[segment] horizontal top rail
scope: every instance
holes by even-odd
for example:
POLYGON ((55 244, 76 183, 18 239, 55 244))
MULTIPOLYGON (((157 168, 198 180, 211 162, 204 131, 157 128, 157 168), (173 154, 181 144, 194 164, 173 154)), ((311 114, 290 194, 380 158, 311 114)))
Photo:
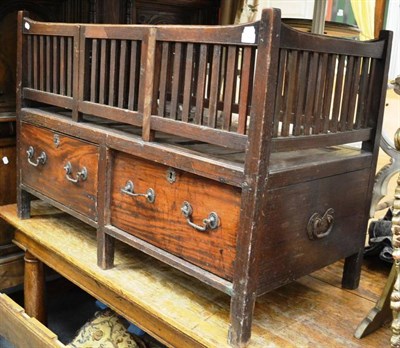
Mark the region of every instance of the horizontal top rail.
MULTIPOLYGON (((246 149, 249 130, 254 119, 264 116, 272 129, 273 151, 292 150, 299 146, 327 146, 349 140, 367 141, 375 135, 374 129, 378 122, 378 105, 371 99, 377 94, 386 57, 388 36, 384 32, 380 39, 364 42, 305 33, 291 28, 279 21, 270 24, 264 15, 260 21, 238 25, 218 26, 156 25, 115 25, 48 23, 37 22, 25 17, 22 21, 24 63, 22 67, 22 98, 73 110, 77 122, 83 113, 136 126, 139 121, 148 134, 143 138, 150 140, 149 131, 158 131, 183 136, 196 140, 236 149, 246 149), (264 96, 255 90, 255 81, 259 79, 264 80, 270 89, 275 88, 275 101, 267 104, 264 96), (265 52, 276 52, 278 64, 272 73, 257 69, 257 65, 269 60, 265 52), (276 37, 269 37, 267 28, 274 27, 276 37), (272 45, 271 50, 264 50, 267 45, 272 45), (268 81, 276 79, 276 85, 268 81), (265 113, 259 114, 264 107, 265 113)), ((279 16, 278 10, 271 10, 279 16)))

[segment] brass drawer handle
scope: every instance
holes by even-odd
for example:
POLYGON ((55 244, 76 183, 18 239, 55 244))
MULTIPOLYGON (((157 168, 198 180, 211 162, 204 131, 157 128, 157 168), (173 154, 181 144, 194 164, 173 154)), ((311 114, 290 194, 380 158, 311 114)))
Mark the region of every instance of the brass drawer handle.
POLYGON ((36 167, 39 165, 43 165, 46 163, 47 157, 46 153, 43 150, 41 153, 36 159, 36 162, 33 162, 32 159, 34 155, 35 151, 33 147, 31 146, 30 145, 27 151, 26 150, 28 158, 27 159, 29 164, 35 167, 36 167))
POLYGON ((130 180, 128 180, 125 185, 124 188, 121 189, 121 192, 130 196, 135 197, 145 197, 149 203, 154 203, 156 195, 154 190, 151 188, 148 189, 146 193, 135 193, 134 190, 134 185, 132 181, 130 180))
POLYGON ((322 217, 319 213, 314 213, 309 220, 307 227, 308 236, 310 240, 319 239, 323 238, 329 235, 332 230, 334 222, 334 209, 329 208, 322 217))
POLYGON ((77 183, 80 181, 84 181, 87 179, 88 173, 86 167, 82 167, 82 169, 76 173, 76 178, 74 178, 70 176, 72 173, 72 166, 70 162, 66 162, 68 163, 64 166, 64 169, 66 173, 66 179, 70 181, 70 182, 77 183))
POLYGON ((211 212, 206 219, 203 219, 203 226, 200 226, 192 222, 192 217, 193 209, 190 203, 186 201, 184 201, 183 206, 182 204, 181 210, 184 216, 186 217, 188 225, 189 225, 198 231, 203 232, 210 230, 216 229, 219 225, 219 218, 216 212, 211 212))

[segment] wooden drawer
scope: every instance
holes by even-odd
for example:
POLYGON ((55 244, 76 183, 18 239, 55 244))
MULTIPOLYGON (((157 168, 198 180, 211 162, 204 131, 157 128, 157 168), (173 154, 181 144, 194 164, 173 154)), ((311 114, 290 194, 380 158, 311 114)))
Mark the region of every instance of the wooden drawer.
POLYGON ((22 124, 21 131, 20 148, 22 183, 60 203, 96 221, 97 217, 98 160, 98 147, 89 143, 45 129, 26 124, 22 124), (77 172, 83 172, 86 167, 86 178, 82 175, 78 177, 77 172), (70 163, 70 174, 67 176, 65 167, 70 163), (45 162, 38 160, 42 153, 45 153, 45 162), (33 154, 31 158, 27 158, 29 149, 33 150, 33 154), (80 179, 77 182, 69 181, 68 177, 72 180, 80 179))
POLYGON ((171 168, 122 153, 116 152, 114 158, 112 173, 111 198, 111 224, 177 256, 226 279, 232 279, 233 271, 233 263, 236 251, 236 239, 238 227, 240 206, 240 190, 231 186, 181 171, 175 169, 171 172, 171 168), (181 209, 185 201, 191 204, 192 209, 191 222, 204 227, 203 220, 213 212, 217 213, 219 222, 217 228, 201 232, 190 226, 181 209), (145 193, 150 187, 155 193, 155 199, 153 203, 149 202, 144 196, 134 197, 122 192, 128 181, 132 182, 134 186, 134 192, 145 193))
MULTIPOLYGON (((366 209, 366 197, 368 189, 369 169, 357 171, 293 185, 269 191, 265 209, 266 221, 265 231, 260 242, 260 253, 265 256, 260 259, 261 288, 268 290, 284 284, 332 263, 340 259, 357 253, 364 244, 366 231, 361 228, 366 209), (316 213, 321 219, 327 211, 333 218, 333 223, 327 235, 312 236, 312 231, 318 232, 318 228, 312 229, 311 217, 316 213), (311 232, 312 238, 308 237, 311 232)), ((332 220, 328 219, 325 228, 321 228, 321 233, 328 230, 332 220)))
POLYGON ((37 320, 27 315, 22 307, 21 307, 6 295, 0 292, 0 316, 2 319, 0 327, 0 335, 4 337, 16 347, 36 347, 65 347, 58 339, 55 334, 37 320))

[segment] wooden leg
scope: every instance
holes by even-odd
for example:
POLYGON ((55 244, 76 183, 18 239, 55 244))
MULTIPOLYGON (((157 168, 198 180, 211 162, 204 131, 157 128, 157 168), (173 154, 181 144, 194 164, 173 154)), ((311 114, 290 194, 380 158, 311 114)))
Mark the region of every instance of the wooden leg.
POLYGON ((97 262, 99 267, 103 269, 111 269, 114 265, 114 261, 115 245, 114 238, 110 236, 100 229, 97 232, 97 262))
POLYGON ((392 320, 392 312, 390 308, 390 298, 393 288, 396 277, 396 269, 394 265, 392 268, 385 287, 380 297, 375 306, 368 314, 359 325, 356 330, 354 336, 359 339, 360 339, 380 328, 386 323, 392 320))
POLYGON ((25 219, 30 218, 30 209, 31 195, 27 192, 19 188, 17 190, 17 201, 18 217, 21 219, 25 219))
POLYGON ((342 281, 342 287, 348 289, 354 289, 358 288, 360 280, 361 269, 363 258, 363 248, 359 252, 346 258, 345 260, 342 281))
POLYGON ((230 315, 230 319, 231 327, 230 325, 228 340, 230 345, 234 347, 245 347, 249 342, 251 335, 251 331, 252 321, 256 297, 255 293, 249 293, 241 292, 232 296, 231 301, 230 315))
POLYGON ((30 316, 35 318, 41 322, 46 325, 47 319, 46 307, 45 302, 45 280, 43 267, 43 263, 34 256, 27 251, 26 250, 24 259, 25 263, 24 288, 24 305, 26 313, 30 316))

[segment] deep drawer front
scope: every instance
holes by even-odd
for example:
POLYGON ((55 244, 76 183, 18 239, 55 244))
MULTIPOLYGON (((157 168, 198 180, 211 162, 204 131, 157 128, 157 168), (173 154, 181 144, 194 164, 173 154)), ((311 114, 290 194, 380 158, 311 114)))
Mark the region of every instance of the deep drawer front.
POLYGON ((21 142, 20 151, 22 171, 22 182, 30 187, 64 205, 94 220, 97 220, 96 201, 97 197, 98 177, 98 147, 89 143, 45 129, 37 127, 27 124, 23 124, 21 128, 21 142), (43 151, 46 157, 45 161, 39 159, 43 151), (33 155, 29 158, 28 153, 29 149, 33 149, 33 155), (65 167, 69 164, 70 169, 68 176, 65 167), (86 168, 86 179, 85 177, 83 168, 86 168), (69 177, 72 181, 68 180, 69 177))
POLYGON ((369 169, 366 169, 276 189, 269 192, 265 210, 265 230, 262 236, 261 247, 261 255, 265 256, 260 260, 261 288, 268 290, 305 275, 340 259, 354 254, 364 245, 365 237, 365 231, 362 227, 368 218, 366 212, 369 169), (313 223, 309 220, 314 216, 313 223))
POLYGON ((240 191, 236 188, 175 169, 173 174, 168 167, 121 153, 116 153, 114 159, 111 191, 111 224, 169 252, 226 279, 232 279, 233 269, 233 263, 236 251, 236 237, 238 226, 240 203, 240 191), (204 226, 203 220, 213 212, 217 214, 219 221, 219 227, 202 232, 189 225, 181 209, 185 201, 191 204, 192 210, 191 221, 200 227, 204 226), (134 187, 134 192, 145 193, 151 188, 155 193, 155 199, 153 203, 143 196, 133 197, 121 191, 130 179, 134 187), (173 180, 175 174, 175 181, 170 183, 167 179, 173 180))

